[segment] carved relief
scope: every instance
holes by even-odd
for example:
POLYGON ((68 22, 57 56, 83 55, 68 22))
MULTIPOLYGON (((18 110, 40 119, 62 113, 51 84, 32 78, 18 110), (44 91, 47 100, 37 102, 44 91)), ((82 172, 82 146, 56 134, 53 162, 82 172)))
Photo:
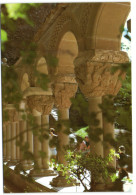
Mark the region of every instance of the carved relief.
POLYGON ((80 22, 81 26, 81 36, 85 36, 87 28, 87 25, 89 21, 89 17, 88 19, 90 11, 90 6, 93 6, 89 4, 85 4, 84 6, 83 15, 82 13, 80 22))
MULTIPOLYGON (((8 111, 8 115, 9 119, 8 121, 13 122, 19 121, 19 113, 14 109, 4 109, 8 111)), ((7 123, 6 121, 5 123, 7 123)))
POLYGON ((34 95, 32 96, 28 96, 27 99, 27 104, 30 110, 33 111, 31 110, 35 109, 39 112, 41 112, 41 114, 45 115, 49 115, 53 106, 53 97, 49 95, 44 96, 40 95, 38 96, 34 95))
POLYGON ((73 74, 58 74, 56 77, 54 76, 55 83, 76 83, 75 75, 73 74))
POLYGON ((59 34, 62 30, 65 24, 73 20, 71 19, 73 18, 68 17, 70 16, 64 15, 62 16, 60 16, 60 18, 57 23, 53 31, 53 35, 51 37, 50 44, 49 42, 48 50, 50 50, 54 48, 55 48, 56 43, 58 39, 57 38, 59 34))
POLYGON ((115 95, 117 94, 121 86, 120 76, 123 80, 125 77, 125 73, 120 70, 117 71, 113 74, 111 74, 111 67, 116 66, 120 63, 125 63, 129 61, 126 53, 125 52, 111 51, 106 51, 96 50, 94 56, 92 52, 89 59, 88 57, 88 53, 84 53, 87 54, 86 58, 84 54, 83 59, 81 55, 74 61, 75 65, 75 69, 76 79, 82 92, 83 92, 86 97, 93 97, 102 96, 110 94, 115 95))
POLYGON ((75 94, 77 90, 77 84, 75 83, 76 84, 62 83, 56 83, 53 88, 55 99, 55 106, 60 109, 69 108, 70 108, 71 104, 71 102, 70 98, 74 97, 75 94))

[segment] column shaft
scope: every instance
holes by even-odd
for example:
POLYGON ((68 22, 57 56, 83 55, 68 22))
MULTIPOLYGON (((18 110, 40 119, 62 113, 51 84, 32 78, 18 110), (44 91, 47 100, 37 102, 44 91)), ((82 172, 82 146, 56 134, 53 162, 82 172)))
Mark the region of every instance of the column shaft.
MULTIPOLYGON (((11 141, 7 141, 6 143, 6 147, 7 151, 6 149, 6 154, 7 160, 10 160, 11 158, 11 141)), ((6 136, 7 140, 11 139, 11 125, 10 121, 7 125, 6 123, 6 128, 7 138, 6 136)))
MULTIPOLYGON (((42 149, 40 140, 39 140, 38 136, 34 135, 34 154, 35 160, 36 160, 39 167, 40 169, 42 165, 42 158, 40 157, 40 153, 39 153, 42 149)), ((33 116, 35 117, 36 124, 39 126, 37 127, 41 127, 41 115, 37 116, 33 116)))
MULTIPOLYGON (((58 159, 59 163, 66 165, 67 164, 65 160, 65 156, 64 158, 65 152, 64 147, 68 144, 69 140, 69 136, 63 132, 67 129, 66 128, 63 124, 62 127, 60 131, 58 132, 59 146, 58 155, 58 159)), ((59 117, 60 120, 65 120, 69 119, 69 109, 67 108, 63 108, 65 109, 60 109, 59 112, 60 116, 59 117)))
POLYGON ((16 159, 16 137, 15 139, 16 133, 16 124, 17 123, 13 122, 11 124, 11 137, 13 140, 11 142, 11 161, 15 161, 16 159))
MULTIPOLYGON (((3 131, 3 140, 6 140, 6 125, 4 123, 2 127, 3 131)), ((3 143, 3 155, 5 161, 6 159, 6 143, 3 143)))
MULTIPOLYGON (((28 151, 32 153, 33 153, 33 146, 34 148, 33 139, 33 133, 31 129, 31 127, 28 123, 27 126, 27 131, 28 129, 27 134, 27 141, 29 145, 29 147, 28 151)), ((32 165, 32 160, 28 160, 28 162, 27 160, 28 164, 32 165)))
MULTIPOLYGON (((49 159, 49 139, 44 139, 44 141, 42 143, 42 151, 45 152, 46 157, 42 159, 42 168, 44 169, 48 169, 49 167, 48 163, 49 159)), ((49 127, 49 115, 42 115, 42 128, 48 129, 49 127)))
MULTIPOLYGON (((16 158, 19 162, 20 160, 20 148, 17 144, 16 146, 16 158)), ((20 122, 16 122, 16 135, 18 136, 20 134, 19 123, 20 122)), ((16 141, 19 141, 19 137, 17 137, 16 141)))
MULTIPOLYGON (((106 120, 104 116, 103 118, 103 123, 104 137, 108 134, 111 134, 108 136, 112 136, 110 137, 114 138, 114 125, 106 120)), ((109 154, 110 150, 110 149, 114 149, 114 147, 109 144, 111 143, 107 142, 104 144, 106 144, 104 148, 104 157, 105 157, 109 154)), ((110 164, 114 167, 116 167, 116 159, 114 158, 113 162, 110 164)))
MULTIPOLYGON (((99 125, 96 127, 95 125, 94 128, 101 128, 103 127, 102 124, 103 126, 102 121, 102 113, 100 107, 99 109, 99 104, 103 103, 102 102, 102 98, 100 97, 92 97, 88 99, 89 103, 89 110, 90 114, 92 112, 98 113, 96 118, 99 120, 99 125)), ((90 146, 92 153, 96 153, 97 155, 101 155, 103 158, 103 145, 102 143, 103 139, 103 135, 101 135, 99 136, 100 140, 99 142, 95 142, 91 140, 91 148, 90 146)))
MULTIPOLYGON (((27 129, 26 121, 22 120, 18 122, 20 123, 19 124, 20 132, 23 133, 21 137, 20 136, 20 141, 23 146, 27 141, 27 136, 26 127, 27 129)), ((20 153, 20 157, 22 161, 22 164, 25 166, 27 164, 27 160, 24 160, 24 156, 23 158, 24 154, 24 151, 21 150, 20 153)))

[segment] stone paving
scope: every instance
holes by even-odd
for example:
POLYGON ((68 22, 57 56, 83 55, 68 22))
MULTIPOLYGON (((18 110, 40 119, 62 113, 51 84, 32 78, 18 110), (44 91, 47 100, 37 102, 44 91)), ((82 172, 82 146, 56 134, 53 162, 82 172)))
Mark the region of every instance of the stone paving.
MULTIPOLYGON (((82 185, 78 186, 66 187, 52 187, 50 184, 50 183, 54 177, 57 177, 55 176, 47 176, 49 177, 45 177, 35 178, 36 181, 41 184, 46 186, 47 187, 51 189, 53 189, 59 192, 82 192, 84 191, 84 187, 82 185)), ((132 192, 133 184, 131 181, 131 183, 127 181, 125 182, 124 182, 123 186, 124 192, 132 192)), ((129 173, 129 176, 131 180, 133 180, 133 174, 131 173, 129 173)))
MULTIPOLYGON (((51 182, 53 178, 57 177, 57 175, 55 176, 39 177, 35 177, 35 179, 34 177, 35 181, 44 186, 48 187, 48 188, 56 190, 56 192, 79 192, 79 193, 84 191, 84 187, 82 185, 78 186, 77 184, 77 186, 65 187, 53 187, 50 185, 50 181, 51 182)), ((132 192, 133 186, 133 182, 124 181, 123 188, 125 193, 126 192, 132 192)), ((134 181, 133 180, 133 174, 131 173, 129 173, 129 176, 130 180, 134 181)), ((10 166, 11 169, 14 169, 14 166, 10 166)))

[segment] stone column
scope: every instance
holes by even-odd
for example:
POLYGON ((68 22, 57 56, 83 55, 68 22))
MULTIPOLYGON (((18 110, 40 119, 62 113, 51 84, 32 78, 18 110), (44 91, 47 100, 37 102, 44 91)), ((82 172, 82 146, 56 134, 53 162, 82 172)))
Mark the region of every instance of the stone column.
POLYGON ((8 157, 10 152, 10 160, 9 165, 15 165, 17 163, 16 154, 16 124, 15 126, 17 119, 18 121, 18 113, 15 108, 13 104, 7 104, 4 109, 5 110, 8 112, 9 121, 8 124, 9 122, 7 129, 7 140, 11 140, 7 142, 7 149, 8 157))
MULTIPOLYGON (((70 98, 74 97, 75 94, 77 90, 77 84, 74 78, 68 80, 70 81, 69 84, 67 79, 65 82, 64 78, 62 79, 63 83, 57 81, 61 81, 61 79, 59 76, 56 80, 56 82, 53 87, 54 91, 55 101, 55 105, 59 112, 59 117, 58 115, 61 125, 61 130, 60 128, 57 132, 58 136, 59 147, 58 148, 58 161, 59 163, 64 165, 65 167, 67 164, 67 163, 64 156, 66 153, 65 148, 68 144, 69 142, 69 137, 65 132, 65 130, 68 128, 63 124, 63 120, 68 120, 69 118, 69 109, 71 105, 71 101, 70 98)), ((74 180, 72 181, 73 183, 68 184, 67 181, 64 176, 63 177, 60 171, 59 175, 50 182, 51 185, 54 186, 58 187, 61 186, 72 186, 75 181, 74 180)))
MULTIPOLYGON (((114 133, 114 124, 111 123, 107 121, 107 120, 104 116, 103 118, 103 123, 104 137, 108 136, 112 138, 113 140, 115 136, 114 133)), ((114 148, 109 142, 106 142, 104 148, 104 157, 105 157, 109 154, 111 149, 115 149, 114 148)), ((112 162, 109 164, 112 166, 115 168, 116 168, 116 158, 114 158, 112 162)))
MULTIPOLYGON (((16 143, 16 158, 19 163, 20 161, 20 148, 16 143)), ((20 132, 19 126, 19 122, 20 121, 16 122, 16 135, 19 136, 20 132)), ((18 136, 16 140, 17 142, 20 141, 18 136)))
MULTIPOLYGON (((34 153, 34 140, 33 136, 32 127, 31 128, 30 123, 29 125, 27 121, 27 141, 29 145, 28 151, 32 154, 34 153)), ((27 160, 28 166, 29 169, 33 168, 33 160, 27 160)))
MULTIPOLYGON (((45 154, 45 156, 46 157, 42 158, 42 174, 45 176, 52 176, 57 174, 55 173, 51 170, 50 171, 48 162, 50 161, 49 150, 49 137, 48 139, 44 139, 42 143, 42 150, 45 154)), ((47 116, 47 112, 43 114, 42 117, 42 128, 44 128, 44 132, 48 137, 49 135, 49 131, 48 133, 49 127, 49 112, 47 116)), ((52 104, 51 107, 52 109, 52 104)))
POLYGON ((16 135, 16 122, 12 122, 11 125, 11 140, 12 138, 11 143, 11 160, 10 164, 15 165, 17 163, 16 154, 16 137, 15 139, 16 135))
POLYGON ((9 121, 6 125, 6 135, 7 133, 6 138, 7 142, 6 143, 6 157, 7 161, 10 161, 11 159, 11 141, 7 141, 11 139, 11 124, 9 121))
POLYGON ((27 121, 23 119, 23 115, 26 116, 26 106, 25 99, 23 99, 20 104, 20 110, 21 110, 19 114, 19 123, 18 121, 19 132, 21 135, 18 139, 21 144, 21 146, 19 146, 20 150, 20 162, 24 169, 27 170, 29 169, 28 163, 26 158, 25 160, 25 151, 23 151, 23 147, 27 142, 27 121))
MULTIPOLYGON (((39 92, 38 95, 32 95, 27 96, 27 103, 28 107, 33 114, 34 118, 35 116, 35 121, 38 126, 37 128, 44 128, 48 126, 48 116, 51 111, 53 104, 53 99, 52 94, 44 92, 41 96, 39 92)), ((36 167, 31 173, 36 176, 40 176, 42 175, 46 176, 50 175, 54 175, 51 170, 47 169, 49 168, 47 162, 47 161, 49 157, 49 149, 48 140, 44 139, 45 140, 39 140, 39 136, 42 136, 42 132, 39 131, 37 136, 34 135, 34 155, 37 161, 39 169, 39 171, 36 167), (46 153, 46 158, 42 158, 39 154, 40 151, 46 153)))
MULTIPOLYGON (((119 64, 126 63, 129 61, 126 53, 121 51, 102 50, 96 49, 97 50, 93 50, 82 52, 81 51, 75 61, 74 60, 75 68, 76 79, 79 85, 80 89, 89 102, 89 110, 90 112, 94 111, 95 112, 99 111, 99 114, 97 116, 99 120, 99 127, 102 128, 103 126, 104 134, 104 135, 110 132, 114 133, 113 132, 113 130, 112 126, 107 123, 105 123, 105 118, 103 121, 102 114, 102 113, 99 108, 99 103, 102 103, 102 97, 106 95, 111 95, 115 96, 119 91, 122 83, 121 84, 121 79, 125 79, 125 73, 120 69, 119 69, 111 75, 111 68, 119 66, 119 64)), ((92 148, 92 142, 93 144, 93 153, 97 153, 95 154, 100 155, 103 157, 108 152, 105 150, 103 150, 102 139, 103 141, 103 135, 100 136, 100 141, 96 143, 96 144, 91 141, 91 150, 92 148)), ((97 185, 100 182, 100 186, 98 185, 96 186, 100 189, 102 183, 102 189, 103 187, 103 182, 100 176, 100 180, 101 181, 97 181, 97 185)), ((92 126, 90 123, 90 127, 92 128, 92 126)))
MULTIPOLYGON (((128 57, 126 53, 121 51, 101 50, 97 49, 95 50, 91 50, 83 52, 80 52, 77 58, 74 60, 75 68, 76 79, 82 92, 89 101, 90 106, 89 107, 90 111, 94 110, 95 112, 95 108, 90 107, 94 107, 93 102, 96 102, 94 103, 98 108, 97 100, 98 102, 98 98, 101 103, 102 101, 102 97, 106 95, 113 95, 113 96, 117 94, 121 86, 121 81, 119 77, 123 79, 125 78, 125 73, 123 72, 119 69, 113 74, 111 74, 111 69, 112 67, 116 67, 120 64, 129 62, 128 61, 128 57)), ((100 117, 99 119, 101 126, 102 127, 103 127, 102 122, 103 124, 102 116, 100 117)), ((95 147, 94 151, 98 154, 100 154, 100 150, 99 152, 95 147)), ((101 146, 101 156, 103 156, 103 154, 102 150, 103 146, 101 146)))
POLYGON ((6 161, 6 149, 7 151, 6 146, 6 142, 4 142, 7 138, 5 137, 7 137, 6 132, 6 124, 3 124, 2 126, 3 134, 3 161, 6 161))
POLYGON ((20 157, 21 163, 23 167, 23 168, 27 170, 27 165, 28 167, 27 161, 28 160, 24 159, 24 152, 21 148, 23 147, 21 146, 24 146, 27 141, 27 131, 26 133, 27 126, 27 122, 24 120, 20 120, 19 123, 19 127, 21 135, 22 134, 20 138, 21 145, 20 152, 20 157))
MULTIPOLYGON (((65 131, 67 127, 65 127, 62 123, 60 131, 58 133, 59 144, 58 157, 58 161, 60 164, 67 165, 67 161, 66 163, 64 156, 65 154, 65 150, 64 147, 68 145, 69 141, 69 136, 63 131, 65 131)), ((69 108, 60 108, 59 111, 59 120, 69 120, 69 108)))
MULTIPOLYGON (((97 113, 96 118, 98 121, 99 119, 99 124, 96 126, 90 125, 92 131, 93 130, 95 131, 96 128, 98 128, 102 129, 103 128, 102 117, 102 112, 100 108, 99 109, 99 104, 102 104, 102 97, 90 97, 89 99, 88 97, 89 106, 89 110, 90 114, 93 113, 97 113)), ((99 142, 95 142, 91 140, 91 152, 94 154, 101 155, 99 156, 103 157, 103 143, 102 145, 103 139, 103 134, 102 134, 97 137, 101 140, 99 142)))

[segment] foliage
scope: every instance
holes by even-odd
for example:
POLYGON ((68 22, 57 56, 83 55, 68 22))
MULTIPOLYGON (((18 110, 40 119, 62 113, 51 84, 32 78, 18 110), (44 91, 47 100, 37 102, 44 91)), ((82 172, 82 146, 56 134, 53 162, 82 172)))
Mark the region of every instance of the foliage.
POLYGON ((83 127, 85 128, 82 128, 77 131, 76 131, 75 135, 79 136, 83 138, 86 138, 84 137, 88 135, 89 134, 85 131, 89 128, 87 127, 83 127))
POLYGON ((3 25, 6 25, 7 29, 9 29, 13 31, 16 29, 15 21, 19 18, 23 19, 25 21, 30 25, 32 26, 34 25, 32 21, 30 19, 28 15, 28 11, 29 11, 31 7, 36 7, 40 6, 40 4, 32 3, 26 3, 28 4, 23 3, 23 4, 18 3, 14 3, 12 4, 4 4, 6 9, 6 10, 4 13, 2 10, 1 15, 1 22, 2 26, 1 33, 1 37, 2 43, 1 41, 2 49, 3 51, 4 49, 4 45, 7 40, 8 42, 8 40, 7 36, 8 38, 7 30, 3 29, 3 25))
POLYGON ((84 187, 85 191, 93 191, 94 189, 95 184, 101 181, 102 180, 105 182, 103 183, 108 183, 113 172, 115 172, 115 171, 109 164, 113 159, 114 153, 113 149, 106 158, 103 158, 100 156, 89 153, 75 152, 68 150, 66 155, 65 156, 67 163, 66 167, 62 164, 56 164, 53 160, 51 165, 54 165, 57 169, 57 171, 62 172, 62 175, 65 176, 65 177, 68 182, 72 182, 72 179, 76 178, 77 180, 81 182, 81 183, 84 187))

